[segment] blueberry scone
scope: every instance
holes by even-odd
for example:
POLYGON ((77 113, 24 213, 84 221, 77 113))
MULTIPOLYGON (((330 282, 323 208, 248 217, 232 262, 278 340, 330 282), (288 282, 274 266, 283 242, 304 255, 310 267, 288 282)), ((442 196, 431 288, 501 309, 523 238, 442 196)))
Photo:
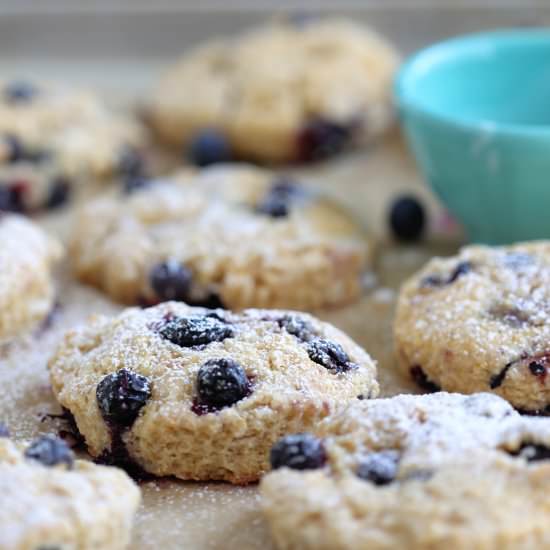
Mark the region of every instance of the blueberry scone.
POLYGON ((20 212, 31 213, 41 209, 57 207, 66 201, 75 186, 92 181, 98 182, 123 177, 133 177, 142 169, 141 149, 144 143, 143 129, 133 120, 108 108, 91 92, 51 84, 16 81, 0 83, 0 209, 20 212))
POLYGON ((53 391, 60 404, 70 412, 92 455, 102 462, 119 465, 144 476, 144 471, 158 476, 172 475, 182 479, 227 481, 242 484, 257 480, 268 468, 268 453, 272 444, 284 434, 313 429, 320 420, 350 401, 377 396, 376 367, 369 355, 337 329, 306 314, 273 310, 247 310, 238 314, 219 309, 193 308, 178 302, 167 302, 147 309, 129 308, 116 318, 94 317, 86 326, 68 333, 49 364, 53 391))
POLYGON ((75 459, 73 453, 63 441, 53 436, 45 435, 28 444, 14 443, 0 432, 0 548, 8 550, 70 549, 79 550, 122 550, 129 545, 133 518, 140 500, 139 488, 119 469, 95 465, 89 462, 75 459))
POLYGON ((398 360, 403 372, 410 375, 426 389, 464 392, 493 391, 524 412, 547 412, 550 401, 550 384, 547 380, 547 370, 550 365, 550 351, 548 344, 550 333, 550 242, 541 241, 505 247, 472 246, 463 248, 456 257, 434 259, 402 286, 398 304, 395 325, 395 342, 398 360))
POLYGON ((311 161, 332 155, 385 129, 391 120, 391 85, 398 58, 392 46, 371 30, 351 20, 328 18, 297 24, 291 19, 260 27, 232 39, 220 40, 203 45, 186 55, 168 71, 158 86, 151 105, 151 122, 161 138, 172 145, 188 147, 192 154, 202 158, 213 154, 209 149, 221 150, 235 158, 268 162, 311 161), (208 130, 216 130, 217 140, 212 137, 208 130), (227 147, 220 145, 222 139, 227 147))
POLYGON ((0 213, 0 341, 12 337, 21 331, 28 329, 45 318, 53 307, 55 290, 52 278, 52 268, 62 255, 62 246, 32 222, 17 214, 0 213))
POLYGON ((123 192, 106 196, 87 204, 77 217, 71 253, 76 273, 81 280, 103 290, 116 300, 129 304, 151 304, 167 300, 180 300, 191 304, 238 309, 248 307, 310 309, 340 305, 357 299, 362 291, 361 278, 370 261, 373 245, 364 231, 345 210, 288 178, 245 165, 222 165, 197 172, 186 171, 165 180, 154 181, 136 180, 123 192))
POLYGON ((518 548, 546 548, 550 543, 547 517, 550 512, 550 421, 545 418, 521 417, 507 402, 491 394, 462 395, 440 393, 424 396, 407 395, 352 404, 344 411, 321 422, 316 435, 298 434, 282 438, 271 451, 272 471, 261 482, 262 506, 278 549, 309 550, 403 549, 510 550, 518 548))

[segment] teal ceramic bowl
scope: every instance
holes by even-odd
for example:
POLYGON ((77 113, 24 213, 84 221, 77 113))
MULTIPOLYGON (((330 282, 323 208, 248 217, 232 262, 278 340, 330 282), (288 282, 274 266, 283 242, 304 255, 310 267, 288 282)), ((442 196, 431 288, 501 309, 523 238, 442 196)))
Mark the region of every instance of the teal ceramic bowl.
POLYGON ((550 238, 550 30, 511 30, 485 33, 453 39, 432 46, 416 54, 402 68, 395 82, 395 94, 402 127, 419 166, 426 179, 448 208, 462 222, 471 241, 498 244, 541 238, 550 238))

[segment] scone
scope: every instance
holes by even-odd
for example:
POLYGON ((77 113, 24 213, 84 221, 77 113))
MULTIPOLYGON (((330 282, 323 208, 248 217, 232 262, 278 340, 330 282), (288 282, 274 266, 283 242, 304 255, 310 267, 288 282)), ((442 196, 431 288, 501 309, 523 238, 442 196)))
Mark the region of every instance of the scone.
POLYGON ((134 120, 109 108, 91 92, 50 84, 18 81, 0 83, 0 209, 19 212, 31 213, 41 209, 57 207, 66 201, 76 186, 94 181, 99 182, 121 177, 132 177, 140 171, 142 163, 140 149, 145 143, 144 131, 134 120))
POLYGON ((398 58, 392 46, 371 30, 351 20, 329 18, 297 23, 291 19, 266 25, 234 38, 208 43, 187 54, 168 71, 157 87, 150 110, 152 125, 164 141, 175 146, 193 149, 209 143, 203 139, 205 131, 214 129, 227 143, 233 158, 267 162, 309 161, 330 156, 353 144, 378 134, 388 126, 392 118, 391 99, 391 85, 398 58))
POLYGON ((505 247, 472 246, 463 248, 456 257, 432 259, 426 266, 403 285, 398 302, 395 324, 395 343, 399 364, 404 373, 413 377, 426 389, 464 392, 492 391, 506 399, 515 407, 526 412, 547 413, 550 400, 550 383, 547 379, 547 370, 550 363, 550 349, 548 344, 550 333, 550 242, 540 241, 505 247))
POLYGON ((224 165, 197 172, 185 171, 168 179, 149 182, 143 179, 141 187, 130 186, 125 193, 113 194, 88 203, 76 217, 71 253, 76 275, 83 281, 104 290, 115 300, 129 304, 151 304, 167 300, 180 300, 195 305, 233 309, 252 307, 307 310, 341 305, 357 299, 362 291, 361 279, 370 262, 373 244, 361 226, 355 222, 349 212, 288 178, 246 165, 224 165))
POLYGON ((257 480, 268 468, 268 453, 272 444, 284 434, 313 429, 320 420, 357 398, 366 399, 377 395, 376 368, 368 354, 337 329, 306 314, 271 310, 247 310, 238 315, 219 309, 193 308, 178 302, 167 302, 148 309, 129 308, 114 319, 102 316, 91 319, 87 325, 68 333, 49 363, 50 376, 54 394, 61 405, 71 413, 91 455, 108 464, 117 464, 141 475, 146 472, 159 476, 172 475, 182 479, 203 480, 223 480, 241 484, 257 480))
POLYGON ((550 420, 541 418, 522 417, 505 401, 491 394, 460 395, 443 393, 419 396, 407 395, 352 404, 343 412, 323 421, 317 429, 317 435, 302 434, 284 438, 274 446, 271 456, 274 471, 263 478, 261 484, 262 506, 277 546, 280 550, 391 550, 447 550, 506 550, 547 548, 550 542, 547 517, 550 513, 550 420))
POLYGON ((32 222, 19 215, 0 212, 0 341, 8 339, 23 331, 31 328, 46 317, 52 309, 55 297, 55 290, 52 278, 52 268, 62 255, 62 246, 32 222))
POLYGON ((80 460, 75 460, 73 454, 63 441, 52 436, 43 436, 28 444, 15 443, 0 434, 0 548, 7 550, 70 549, 79 550, 122 550, 129 545, 133 518, 140 500, 139 490, 123 471, 80 460))

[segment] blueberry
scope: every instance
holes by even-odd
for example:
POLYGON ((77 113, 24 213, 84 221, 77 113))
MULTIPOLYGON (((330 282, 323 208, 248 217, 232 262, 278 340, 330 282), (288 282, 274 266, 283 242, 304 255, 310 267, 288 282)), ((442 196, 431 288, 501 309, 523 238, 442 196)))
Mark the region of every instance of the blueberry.
POLYGON ((143 157, 139 150, 132 146, 126 145, 120 150, 118 160, 118 172, 125 177, 129 178, 133 178, 144 175, 145 170, 145 165, 143 157))
POLYGON ((68 179, 61 176, 54 179, 50 184, 50 191, 48 199, 47 198, 46 208, 51 209, 59 207, 63 205, 68 201, 70 194, 70 183, 68 179))
POLYGON ((441 391, 440 386, 430 380, 424 371, 420 366, 416 365, 416 366, 411 367, 410 372, 412 378, 416 383, 419 387, 430 393, 433 393, 441 391))
POLYGON ((5 86, 3 91, 5 100, 11 103, 24 103, 29 102, 38 95, 38 88, 30 82, 22 81, 13 81, 5 86))
POLYGON ((469 273, 473 270, 473 264, 468 261, 460 261, 446 279, 436 275, 431 275, 423 278, 419 286, 428 287, 436 287, 445 286, 454 283, 459 278, 469 273))
POLYGON ((204 129, 193 136, 188 148, 188 155, 189 159, 193 164, 203 167, 218 163, 227 162, 232 161, 232 153, 230 144, 226 136, 218 130, 214 129, 204 129))
POLYGON ((257 205, 256 210, 257 213, 264 214, 276 218, 288 217, 289 211, 289 202, 287 197, 279 195, 273 195, 265 198, 262 202, 257 205))
POLYGON ((310 121, 307 125, 302 128, 297 137, 297 150, 298 161, 307 162, 326 159, 343 151, 351 140, 352 134, 352 125, 346 126, 318 118, 310 121))
POLYGON ((15 163, 23 161, 26 161, 30 163, 39 163, 49 158, 51 154, 49 151, 42 149, 33 150, 26 148, 20 138, 13 134, 4 134, 2 137, 7 153, 7 162, 11 163, 15 163))
POLYGON ((7 186, 0 183, 0 210, 23 213, 25 208, 24 206, 23 195, 24 191, 22 187, 17 185, 11 185, 7 186))
POLYGON ((317 469, 323 466, 326 461, 326 455, 323 442, 312 435, 307 433, 302 433, 285 436, 281 439, 272 447, 270 455, 270 462, 273 470, 283 467, 299 470, 317 469))
POLYGON ((148 188, 151 185, 152 181, 151 179, 143 176, 138 175, 131 177, 125 179, 123 187, 124 194, 131 194, 137 191, 148 188))
POLYGON ((502 385, 507 374, 509 370, 515 362, 510 362, 503 367, 498 373, 492 375, 489 380, 489 385, 491 389, 495 389, 502 385))
POLYGON ((541 362, 533 361, 529 363, 528 367, 531 373, 536 376, 541 376, 546 374, 546 365, 541 362))
POLYGON ((390 227, 394 235, 398 240, 405 241, 414 241, 420 238, 424 230, 426 218, 424 209, 417 199, 413 197, 407 196, 396 199, 391 206, 389 218, 390 227))
POLYGON ((276 218, 288 216, 291 209, 292 203, 296 197, 300 195, 301 191, 296 184, 284 180, 274 183, 268 192, 256 206, 256 212, 276 218))
POLYGON ((437 275, 429 275, 425 277, 420 281, 420 286, 423 287, 438 287, 446 285, 446 280, 437 275))
POLYGON ((316 336, 316 332, 312 325, 297 315, 285 315, 277 321, 280 327, 303 342, 307 342, 311 340, 316 336))
MULTIPOLYGON (((526 366, 533 376, 541 377, 542 382, 546 378, 547 368, 550 362, 550 357, 548 353, 544 353, 531 356, 523 355, 523 356, 506 364, 496 373, 491 376, 489 382, 490 389, 495 389, 499 387, 503 384, 508 373, 512 367, 517 366, 521 367, 526 366)), ((533 411, 533 413, 539 414, 540 411, 533 411)), ((530 413, 525 410, 526 415, 530 413)))
POLYGON ((6 438, 10 436, 9 430, 8 429, 6 425, 0 422, 0 438, 6 438))
POLYGON ((307 350, 309 357, 313 362, 317 363, 333 373, 340 373, 345 372, 355 367, 340 344, 325 339, 315 338, 308 343, 307 350))
POLYGON ((10 188, 0 183, 0 211, 9 211, 7 212, 19 211, 14 207, 16 196, 12 192, 10 188))
POLYGON ((546 446, 541 444, 529 443, 523 443, 518 450, 508 453, 514 456, 519 456, 525 458, 529 462, 531 462, 550 459, 550 448, 546 446))
POLYGON ((159 331, 160 335, 171 342, 182 347, 189 347, 201 345, 206 345, 217 341, 221 341, 234 336, 234 329, 228 324, 215 317, 195 315, 187 317, 175 317, 166 321, 159 331))
POLYGON ((115 424, 125 426, 129 426, 134 422, 142 408, 151 396, 151 385, 147 377, 138 374, 130 370, 124 368, 116 372, 108 375, 101 380, 96 389, 96 397, 99 408, 104 419, 115 424))
POLYGON ((374 452, 364 457, 359 464, 356 473, 358 477, 364 480, 369 481, 377 485, 385 485, 393 481, 397 475, 399 456, 396 451, 383 451, 379 452, 374 452))
POLYGON ((230 406, 246 397, 250 392, 250 384, 247 376, 243 368, 238 363, 231 359, 222 358, 209 360, 200 367, 197 378, 197 390, 200 402, 212 409, 220 409, 224 407, 230 406))
POLYGON ((11 163, 15 163, 23 159, 25 155, 24 147, 20 140, 17 136, 10 134, 5 134, 3 137, 8 153, 7 161, 11 163))
POLYGON ((52 466, 63 463, 72 468, 74 460, 74 455, 70 448, 63 440, 52 435, 46 435, 40 437, 30 444, 25 453, 25 457, 39 462, 46 466, 52 466))
POLYGON ((189 269, 174 260, 167 260, 167 261, 156 265, 151 269, 150 276, 151 286, 158 298, 163 301, 174 300, 181 301, 185 301, 188 296, 191 285, 192 275, 189 269))
POLYGON ((448 280, 447 279, 447 284, 451 284, 457 280, 460 277, 467 274, 472 271, 473 266, 471 262, 467 261, 459 262, 451 274, 448 280))

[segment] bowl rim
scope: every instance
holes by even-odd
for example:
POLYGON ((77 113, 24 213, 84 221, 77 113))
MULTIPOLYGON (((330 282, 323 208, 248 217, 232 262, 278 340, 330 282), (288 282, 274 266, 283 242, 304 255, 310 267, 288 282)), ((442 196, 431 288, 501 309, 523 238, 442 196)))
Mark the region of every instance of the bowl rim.
POLYGON ((516 136, 520 135, 534 138, 538 137, 548 139, 550 135, 550 124, 534 124, 508 123, 496 121, 489 118, 479 118, 478 120, 464 119, 451 113, 436 111, 428 107, 419 105, 406 90, 407 83, 419 70, 419 66, 447 57, 458 50, 465 51, 477 43, 487 48, 490 43, 506 41, 514 41, 520 43, 538 42, 550 46, 550 28, 507 28, 467 34, 454 37, 437 42, 419 50, 411 55, 400 68, 394 79, 393 86, 393 96, 399 111, 410 111, 437 122, 450 125, 468 131, 479 131, 497 133, 507 136, 516 136))

